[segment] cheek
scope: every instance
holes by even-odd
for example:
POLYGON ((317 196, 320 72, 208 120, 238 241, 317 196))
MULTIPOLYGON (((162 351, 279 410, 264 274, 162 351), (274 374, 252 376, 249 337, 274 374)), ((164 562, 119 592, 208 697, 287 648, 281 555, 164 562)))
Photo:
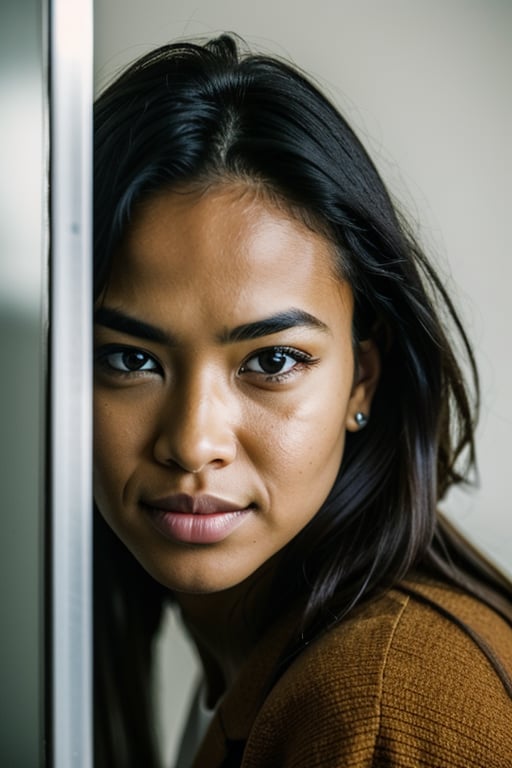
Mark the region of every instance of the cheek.
POLYGON ((120 456, 132 454, 134 459, 143 450, 150 440, 153 433, 159 407, 158 398, 146 396, 135 389, 119 390, 114 390, 112 395, 98 387, 94 400, 93 414, 94 432, 94 454, 97 458, 110 454, 110 459, 120 456))
POLYGON ((133 418, 133 409, 124 409, 117 406, 113 407, 108 398, 96 395, 94 401, 93 419, 94 427, 93 452, 94 486, 95 499, 100 507, 110 498, 118 497, 136 462, 137 455, 140 451, 139 444, 141 440, 140 430, 133 418))
POLYGON ((298 516, 309 516, 317 510, 329 492, 336 478, 342 458, 345 440, 345 426, 347 397, 345 392, 325 392, 323 388, 316 388, 314 393, 302 398, 277 418, 275 412, 260 412, 249 421, 259 427, 247 439, 251 441, 253 461, 264 475, 268 490, 274 503, 279 505, 279 509, 288 508, 298 516))
POLYGON ((317 381, 303 397, 299 399, 292 411, 286 416, 285 421, 276 433, 276 443, 283 442, 283 451, 296 458, 302 455, 304 464, 320 466, 324 463, 333 461, 339 465, 344 444, 345 430, 350 389, 350 383, 343 379, 338 387, 334 383, 340 377, 332 376, 327 376, 321 381, 317 381))

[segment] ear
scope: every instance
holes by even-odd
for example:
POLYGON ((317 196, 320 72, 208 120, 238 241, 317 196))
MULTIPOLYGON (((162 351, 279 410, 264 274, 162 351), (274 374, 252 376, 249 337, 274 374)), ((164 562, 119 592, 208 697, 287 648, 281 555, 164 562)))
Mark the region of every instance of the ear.
POLYGON ((381 360, 379 350, 374 340, 368 339, 359 343, 356 353, 356 366, 354 383, 347 409, 346 427, 347 431, 358 432, 362 427, 356 420, 356 413, 362 413, 368 419, 370 415, 372 401, 380 378, 381 368, 381 360))

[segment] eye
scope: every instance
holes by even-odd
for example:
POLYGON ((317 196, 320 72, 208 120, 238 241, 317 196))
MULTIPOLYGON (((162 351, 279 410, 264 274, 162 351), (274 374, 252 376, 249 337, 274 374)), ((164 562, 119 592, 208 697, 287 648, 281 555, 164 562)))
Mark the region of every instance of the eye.
POLYGON ((274 380, 278 381, 282 377, 293 372, 296 368, 304 365, 309 365, 315 362, 311 356, 294 348, 282 347, 269 347, 258 352, 250 357, 245 361, 240 369, 240 373, 254 373, 266 376, 268 380, 274 380))
POLYGON ((122 347, 108 348, 104 348, 97 353, 97 360, 102 367, 115 372, 127 374, 132 373, 159 371, 159 366, 152 356, 145 352, 136 348, 122 347))

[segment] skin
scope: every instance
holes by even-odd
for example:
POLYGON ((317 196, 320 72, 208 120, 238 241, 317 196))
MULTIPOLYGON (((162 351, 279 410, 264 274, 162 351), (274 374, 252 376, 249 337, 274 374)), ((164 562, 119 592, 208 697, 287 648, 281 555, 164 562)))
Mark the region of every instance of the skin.
POLYGON ((170 337, 166 340, 150 340, 97 323, 96 330, 94 485, 96 502, 106 520, 151 575, 177 594, 204 656, 214 656, 230 679, 244 643, 239 633, 236 653, 232 646, 232 628, 241 595, 251 592, 256 605, 262 592, 253 588, 256 580, 264 584, 280 551, 312 519, 331 489, 342 461, 346 430, 357 431, 355 412, 369 413, 379 374, 378 352, 372 342, 361 344, 355 361, 352 337, 353 296, 349 285, 336 275, 332 244, 248 186, 225 184, 204 191, 162 192, 140 209, 115 259, 111 277, 98 305, 144 322, 170 337), (200 544, 173 540, 156 529, 143 503, 177 493, 208 494, 228 500, 244 511, 240 525, 219 542, 200 544), (292 309, 307 313, 319 322, 298 325, 253 339, 226 338, 231 330, 292 309), (282 368, 281 373, 268 373, 269 348, 282 368), (107 345, 122 345, 136 354, 127 357, 107 345), (140 370, 124 370, 133 359, 143 363, 140 370), (208 629, 215 625, 217 636, 214 644, 208 629), (221 639, 218 626, 231 628, 221 639))

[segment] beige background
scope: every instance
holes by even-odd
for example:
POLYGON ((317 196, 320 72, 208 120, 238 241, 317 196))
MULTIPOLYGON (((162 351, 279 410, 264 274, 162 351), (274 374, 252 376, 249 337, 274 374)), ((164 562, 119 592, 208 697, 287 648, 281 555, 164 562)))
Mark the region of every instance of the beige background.
MULTIPOLYGON (((512 315, 510 239, 512 158, 512 108, 510 92, 512 69, 512 2, 505 0, 326 0, 298 3, 294 0, 229 0, 163 1, 96 0, 96 82, 100 89, 124 64, 154 46, 179 37, 210 36, 224 30, 235 30, 259 50, 276 52, 299 63, 332 96, 360 134, 396 197, 416 224, 423 245, 445 273, 474 343, 482 375, 483 408, 479 436, 480 489, 475 493, 456 492, 445 505, 460 526, 512 573, 512 521, 509 486, 512 428, 512 371, 510 331, 512 315)), ((174 632, 163 640, 162 677, 172 676, 174 693, 165 720, 166 752, 170 752, 181 715, 180 704, 188 689, 192 667, 188 650, 174 632)))
POLYGON ((512 346, 509 334, 512 309, 512 263, 511 255, 512 101, 509 90, 512 77, 512 2, 493 0, 320 0, 314 3, 298 3, 293 0, 227 0, 163 1, 97 0, 95 4, 96 76, 98 88, 105 84, 124 64, 154 46, 176 38, 235 30, 258 49, 279 52, 302 66, 328 91, 357 129, 399 201, 417 225, 422 243, 446 273, 476 348, 482 375, 483 409, 479 435, 481 490, 476 494, 458 494, 449 506, 457 520, 507 567, 512 570, 512 519, 509 489, 512 428, 512 346))

